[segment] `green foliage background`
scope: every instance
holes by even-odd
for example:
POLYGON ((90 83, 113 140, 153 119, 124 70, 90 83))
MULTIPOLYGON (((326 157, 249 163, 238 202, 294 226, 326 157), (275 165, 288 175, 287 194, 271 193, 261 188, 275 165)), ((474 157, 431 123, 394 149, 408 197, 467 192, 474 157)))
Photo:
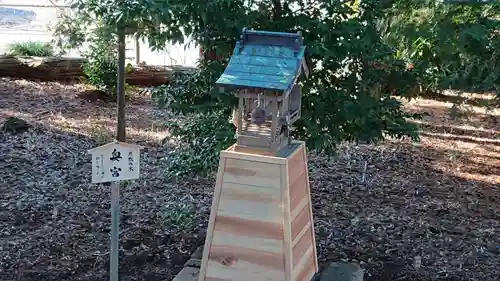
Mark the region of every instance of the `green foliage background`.
MULTIPOLYGON (((367 11, 377 11, 381 14, 360 12, 355 5, 349 6, 337 1, 259 1, 213 1, 204 5, 196 1, 192 1, 186 7, 186 22, 193 27, 190 31, 193 38, 209 52, 214 52, 225 58, 229 56, 240 33, 242 27, 289 32, 303 31, 308 50, 307 55, 312 72, 310 79, 302 81, 303 89, 303 115, 294 132, 294 137, 305 140, 309 148, 325 153, 333 153, 335 145, 343 141, 377 142, 388 136, 398 138, 408 137, 418 140, 417 127, 408 121, 407 117, 415 117, 402 111, 401 101, 394 97, 410 97, 412 87, 416 81, 413 74, 405 70, 404 62, 395 60, 391 49, 382 41, 375 24, 375 19, 382 15, 383 8, 378 1, 365 1, 359 6, 367 11), (222 11, 225 17, 213 17, 209 16, 222 11), (391 92, 386 88, 391 81, 391 92), (377 67, 380 65, 390 65, 391 67, 377 67)), ((181 85, 170 85, 157 90, 154 97, 174 110, 180 109, 185 115, 194 112, 209 112, 215 108, 227 121, 234 101, 227 93, 222 94, 213 88, 213 83, 223 71, 222 65, 226 60, 219 62, 201 62, 199 71, 181 85)), ((205 155, 215 155, 211 147, 206 149, 205 155)), ((200 119, 197 126, 205 127, 205 120, 200 119)))
POLYGON ((419 117, 404 113, 401 102, 427 91, 439 91, 445 88, 473 86, 485 89, 498 89, 499 28, 498 24, 499 4, 478 5, 444 4, 440 1, 420 0, 355 0, 351 1, 297 0, 217 0, 211 1, 187 0, 154 1, 148 0, 73 0, 75 15, 70 21, 56 28, 56 34, 63 36, 73 46, 89 40, 89 33, 82 31, 98 21, 114 35, 119 28, 134 37, 147 39, 153 50, 164 48, 167 42, 182 43, 188 36, 207 52, 214 52, 223 59, 214 62, 203 60, 194 73, 176 76, 172 84, 156 88, 152 97, 161 105, 184 117, 169 124, 173 139, 179 147, 170 160, 170 171, 174 175, 183 175, 195 172, 208 173, 217 162, 218 152, 234 142, 234 129, 227 119, 236 100, 228 93, 221 93, 214 88, 214 82, 222 72, 243 27, 267 30, 290 32, 302 31, 307 47, 307 61, 312 71, 309 79, 300 81, 303 88, 303 115, 294 132, 294 137, 305 140, 309 148, 324 153, 333 153, 336 145, 342 141, 361 142, 376 142, 389 137, 418 139, 417 128, 409 119, 419 117))
POLYGON ((447 88, 482 91, 500 91, 500 2, 489 4, 447 4, 431 0, 415 1, 392 1, 393 5, 386 10, 387 17, 380 20, 379 24, 384 40, 397 51, 395 56, 415 66, 414 71, 419 74, 422 90, 434 92, 447 88))
POLYGON ((107 93, 111 96, 116 96, 116 92, 118 69, 118 56, 117 51, 118 43, 114 34, 107 29, 101 22, 87 38, 88 48, 83 54, 83 55, 87 60, 83 67, 88 83, 97 87, 98 89, 107 93))

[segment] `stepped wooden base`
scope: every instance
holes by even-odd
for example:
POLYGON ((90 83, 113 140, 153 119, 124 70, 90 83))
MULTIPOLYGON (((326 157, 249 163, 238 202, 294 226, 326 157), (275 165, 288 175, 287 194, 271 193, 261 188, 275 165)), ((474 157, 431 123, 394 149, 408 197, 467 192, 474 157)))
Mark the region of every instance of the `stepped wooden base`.
POLYGON ((309 281, 318 269, 307 167, 307 157, 304 143, 296 141, 280 152, 279 157, 246 153, 235 151, 233 147, 221 153, 219 167, 199 277, 199 281, 309 281))

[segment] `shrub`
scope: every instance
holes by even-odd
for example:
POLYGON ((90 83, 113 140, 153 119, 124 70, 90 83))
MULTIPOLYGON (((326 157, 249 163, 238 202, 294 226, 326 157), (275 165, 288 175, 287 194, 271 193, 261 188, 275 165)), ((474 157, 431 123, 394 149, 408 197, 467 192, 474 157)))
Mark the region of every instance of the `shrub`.
MULTIPOLYGON (((194 4, 186 15, 194 21, 200 21, 193 32, 193 36, 205 50, 225 56, 224 60, 212 62, 203 61, 199 71, 184 78, 176 85, 166 87, 155 95, 156 100, 174 110, 180 110, 185 114, 191 112, 197 116, 202 112, 215 111, 226 124, 234 102, 229 93, 220 93, 214 89, 214 82, 222 72, 236 40, 240 37, 241 27, 290 32, 302 31, 307 48, 306 58, 311 69, 311 76, 306 80, 301 80, 303 99, 302 118, 296 124, 292 137, 304 140, 309 148, 324 153, 334 153, 336 145, 343 141, 362 142, 376 142, 388 137, 401 139, 407 137, 418 141, 417 126, 407 120, 415 116, 403 112, 402 103, 395 97, 410 97, 415 80, 411 72, 406 71, 403 62, 394 59, 392 50, 383 42, 374 22, 378 18, 383 17, 384 4, 374 0, 362 1, 356 9, 347 6, 340 1, 317 1, 306 4, 301 1, 275 1, 257 6, 248 5, 245 1, 213 2, 197 10, 194 4), (223 11, 228 17, 205 17, 215 11, 223 11), (394 82, 392 90, 382 80, 394 82), (388 65, 386 70, 373 65, 388 65)), ((234 134, 234 130, 225 125, 214 126, 215 122, 206 122, 206 132, 194 134, 187 130, 177 130, 177 135, 189 134, 188 138, 180 138, 191 150, 190 154, 182 150, 182 161, 195 167, 194 172, 200 170, 197 164, 210 165, 215 165, 218 154, 213 148, 224 148, 211 143, 217 141, 216 134, 234 134)))
POLYGON ((216 169, 220 151, 229 147, 235 140, 235 127, 229 120, 231 106, 237 104, 234 96, 229 93, 221 94, 213 90, 213 85, 223 67, 223 62, 202 61, 194 73, 180 73, 174 74, 170 84, 154 88, 151 97, 162 107, 166 107, 175 114, 182 116, 177 120, 171 121, 166 124, 169 129, 170 137, 164 140, 174 144, 176 148, 169 153, 167 172, 167 177, 175 177, 191 175, 206 175, 216 169))
POLYGON ((212 87, 224 69, 224 61, 201 61, 198 65, 196 71, 185 73, 174 73, 170 83, 166 85, 155 87, 152 94, 152 98, 157 102, 160 107, 166 107, 177 113, 183 114, 205 112, 220 109, 226 109, 230 108, 238 102, 231 92, 221 93, 212 87))
MULTIPOLYGON (((112 98, 116 97, 117 82, 118 74, 118 45, 116 36, 103 26, 98 26, 88 39, 87 44, 87 49, 82 55, 88 60, 82 67, 88 83, 94 86, 99 90, 104 92, 112 98)), ((128 100, 135 88, 135 87, 125 84, 125 95, 128 100)), ((131 70, 132 67, 129 63, 125 68, 125 73, 131 70)))
POLYGON ((204 171, 214 164, 218 150, 234 140, 233 130, 227 120, 234 100, 229 94, 213 91, 214 81, 222 72, 222 64, 226 62, 243 27, 265 30, 292 32, 302 31, 307 45, 307 59, 312 71, 311 78, 303 82, 303 115, 294 132, 294 137, 305 140, 310 149, 332 153, 336 144, 345 141, 376 142, 387 137, 419 139, 416 126, 408 121, 412 116, 405 113, 397 97, 408 97, 414 81, 411 72, 399 76, 400 67, 391 67, 396 64, 393 51, 382 39, 376 25, 377 20, 386 17, 386 10, 395 1, 383 0, 344 1, 300 0, 280 1, 250 1, 240 0, 224 1, 178 0, 166 5, 157 1, 119 1, 73 0, 73 5, 77 10, 82 23, 90 24, 101 18, 111 31, 126 27, 126 33, 139 37, 146 37, 153 48, 164 47, 166 42, 182 42, 185 37, 191 38, 209 53, 215 53, 221 60, 193 74, 181 78, 177 85, 163 87, 156 92, 155 99, 170 108, 184 113, 187 119, 183 123, 171 124, 174 137, 178 137, 181 147, 175 163, 186 163, 195 170, 204 171), (393 91, 381 83, 381 79, 391 81, 398 81, 403 87, 393 91), (372 68, 373 64, 389 65, 388 71, 372 68), (224 17, 213 17, 214 14, 224 14, 224 17), (194 128, 196 133, 187 128, 194 128))
POLYGON ((167 122, 167 124, 171 136, 164 141, 172 142, 176 145, 176 149, 171 151, 168 156, 167 177, 171 178, 175 177, 201 175, 206 175, 213 171, 217 166, 220 151, 229 147, 235 140, 235 130, 234 125, 230 123, 225 112, 217 110, 208 112, 192 113, 176 121, 167 122))
POLYGON ((88 50, 83 53, 83 55, 87 60, 83 67, 83 70, 86 76, 88 83, 105 92, 111 95, 115 95, 116 89, 118 65, 117 42, 115 36, 106 29, 98 25, 93 35, 88 39, 88 50))
POLYGON ((498 50, 500 45, 500 22, 498 18, 500 11, 500 2, 485 4, 465 4, 436 3, 436 1, 396 1, 386 12, 386 17, 379 21, 379 26, 387 43, 397 50, 397 56, 415 66, 413 71, 418 74, 421 86, 424 90, 437 91, 447 88, 481 90, 487 91, 500 89, 500 54, 498 50))
POLYGON ((19 42, 13 43, 8 46, 8 54, 16 56, 26 56, 47 57, 55 56, 55 52, 51 45, 47 43, 38 41, 29 41, 25 42, 19 42))

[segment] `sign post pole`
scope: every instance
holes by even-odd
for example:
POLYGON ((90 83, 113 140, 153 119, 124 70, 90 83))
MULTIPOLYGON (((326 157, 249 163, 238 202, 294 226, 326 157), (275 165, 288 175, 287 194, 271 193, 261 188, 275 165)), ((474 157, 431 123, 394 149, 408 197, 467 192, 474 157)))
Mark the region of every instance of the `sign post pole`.
MULTIPOLYGON (((124 87, 125 83, 124 79, 125 67, 125 30, 119 26, 118 31, 118 66, 117 89, 117 141, 121 142, 125 142, 125 98, 124 87)), ((119 228, 120 212, 119 203, 120 193, 119 188, 120 186, 118 181, 113 181, 111 185, 111 218, 112 222, 111 229, 111 240, 110 263, 110 281, 118 281, 119 259, 119 228)))
POLYGON ((120 181, 138 179, 140 175, 140 151, 143 147, 138 145, 117 141, 110 143, 91 149, 88 151, 92 156, 92 183, 102 183, 106 182, 111 183, 111 227, 110 240, 111 244, 110 255, 110 263, 109 267, 110 271, 110 281, 119 281, 119 232, 120 210, 119 204, 120 194, 120 181))
POLYGON ((119 259, 119 230, 120 212, 119 201, 120 197, 119 182, 114 181, 111 185, 111 240, 110 263, 110 281, 118 281, 119 259))

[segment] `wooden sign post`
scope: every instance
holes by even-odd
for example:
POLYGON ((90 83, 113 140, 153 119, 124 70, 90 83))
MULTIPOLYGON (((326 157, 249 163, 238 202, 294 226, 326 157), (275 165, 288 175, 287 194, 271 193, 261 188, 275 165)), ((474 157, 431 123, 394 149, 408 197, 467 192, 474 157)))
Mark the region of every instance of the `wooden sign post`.
POLYGON ((120 218, 119 203, 120 194, 119 187, 119 181, 137 179, 140 174, 140 150, 142 146, 115 141, 92 149, 88 151, 92 156, 92 183, 98 183, 111 182, 111 216, 112 220, 111 231, 110 271, 110 281, 118 281, 119 257, 119 218, 120 218))

